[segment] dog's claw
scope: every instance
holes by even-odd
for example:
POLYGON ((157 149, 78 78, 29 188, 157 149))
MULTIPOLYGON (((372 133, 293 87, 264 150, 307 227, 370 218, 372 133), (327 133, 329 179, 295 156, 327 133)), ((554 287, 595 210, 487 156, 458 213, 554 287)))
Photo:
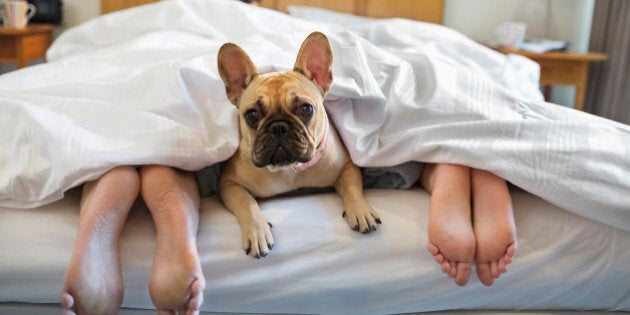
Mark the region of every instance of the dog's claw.
POLYGON ((273 228, 273 225, 269 222, 267 222, 270 228, 273 228))
POLYGON ((359 225, 355 225, 355 227, 354 225, 352 229, 355 231, 359 231, 359 225))
POLYGON ((251 251, 251 247, 247 248, 245 250, 246 255, 249 255, 251 251))
POLYGON ((375 221, 377 224, 382 224, 382 222, 380 218, 376 218, 375 221))
POLYGON ((342 218, 345 218, 347 214, 346 215, 346 211, 343 211, 342 216, 342 218))

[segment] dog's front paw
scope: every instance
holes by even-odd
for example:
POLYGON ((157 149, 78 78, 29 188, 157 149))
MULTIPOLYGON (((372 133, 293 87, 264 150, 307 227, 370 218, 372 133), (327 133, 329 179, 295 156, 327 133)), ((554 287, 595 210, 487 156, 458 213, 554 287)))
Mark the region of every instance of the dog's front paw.
POLYGON ((365 203, 364 205, 358 206, 349 207, 343 212, 342 217, 344 217, 349 225, 351 229, 366 234, 377 230, 377 225, 381 224, 381 220, 378 214, 369 204, 365 203))
POLYGON ((256 258, 266 257, 274 246, 274 242, 271 230, 272 225, 268 222, 262 214, 261 214, 255 218, 254 218, 247 224, 243 224, 241 229, 242 233, 243 247, 246 254, 256 258))

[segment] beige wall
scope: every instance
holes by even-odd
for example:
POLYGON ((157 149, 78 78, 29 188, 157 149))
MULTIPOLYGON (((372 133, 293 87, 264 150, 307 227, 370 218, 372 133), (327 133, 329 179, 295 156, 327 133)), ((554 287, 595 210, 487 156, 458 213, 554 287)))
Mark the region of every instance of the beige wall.
POLYGON ((446 0, 444 24, 461 32, 478 41, 487 41, 491 39, 494 29, 505 22, 522 22, 527 24, 526 36, 535 38, 540 37, 569 41, 574 44, 574 48, 581 50, 587 50, 590 31, 594 0, 446 0))
MULTIPOLYGON (((444 24, 461 32, 478 41, 487 42, 492 38, 493 30, 504 22, 523 22, 527 24, 526 36, 535 38, 540 37, 559 40, 569 41, 577 51, 587 51, 590 37, 594 0, 446 0, 444 24)), ((575 94, 575 87, 569 86, 559 86, 552 89, 551 102, 573 107, 575 94)))
POLYGON ((64 12, 64 25, 67 27, 72 27, 99 15, 100 13, 100 0, 63 0, 64 12))

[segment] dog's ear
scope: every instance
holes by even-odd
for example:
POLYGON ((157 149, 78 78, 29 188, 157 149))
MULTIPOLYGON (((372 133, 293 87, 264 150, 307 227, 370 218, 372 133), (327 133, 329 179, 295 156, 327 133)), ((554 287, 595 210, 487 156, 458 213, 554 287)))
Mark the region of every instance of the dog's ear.
POLYGON ((317 32, 313 32, 304 41, 298 53, 297 59, 293 70, 302 73, 319 86, 324 94, 328 91, 332 83, 332 74, 331 70, 333 57, 332 54, 327 37, 323 33, 317 32))
POLYGON ((225 43, 220 49, 218 55, 218 67, 219 73, 225 85, 228 98, 234 105, 238 105, 238 100, 244 90, 258 73, 257 69, 245 51, 235 44, 231 43, 225 43))

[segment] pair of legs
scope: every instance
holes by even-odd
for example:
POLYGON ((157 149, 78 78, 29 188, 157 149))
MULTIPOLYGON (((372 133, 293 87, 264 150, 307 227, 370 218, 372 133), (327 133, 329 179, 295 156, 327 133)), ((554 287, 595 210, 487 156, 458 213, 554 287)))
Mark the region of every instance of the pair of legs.
POLYGON ((476 263, 476 273, 481 282, 486 285, 492 285, 495 279, 507 270, 507 265, 511 262, 517 248, 516 231, 513 215, 511 199, 507 185, 504 180, 489 172, 464 166, 451 164, 428 164, 422 172, 421 181, 424 188, 431 194, 427 248, 441 268, 449 277, 453 278, 456 284, 462 286, 467 283, 472 272, 472 265, 476 263))
POLYGON ((149 209, 156 225, 156 249, 149 286, 150 296, 159 314, 197 314, 202 301, 205 283, 200 264, 196 244, 196 239, 199 217, 199 195, 195 179, 192 174, 163 166, 144 166, 138 170, 128 165, 112 169, 97 180, 84 184, 80 209, 80 218, 78 232, 71 259, 67 270, 61 295, 61 302, 65 314, 116 314, 121 305, 124 291, 121 270, 119 247, 120 237, 130 209, 140 193, 149 209))

